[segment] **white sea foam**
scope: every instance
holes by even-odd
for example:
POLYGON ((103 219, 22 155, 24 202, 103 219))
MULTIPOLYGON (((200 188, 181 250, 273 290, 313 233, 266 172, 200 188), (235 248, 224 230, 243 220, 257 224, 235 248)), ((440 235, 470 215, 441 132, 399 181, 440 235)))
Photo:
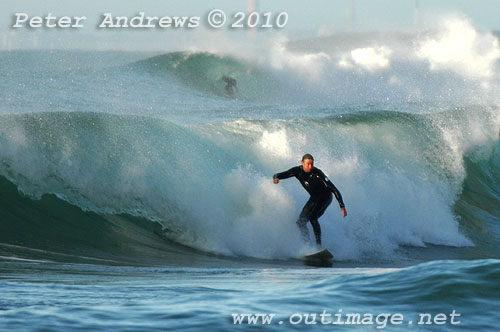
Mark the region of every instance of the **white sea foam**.
POLYGON ((500 51, 498 39, 489 32, 479 32, 472 25, 468 19, 453 17, 444 20, 441 24, 439 30, 426 38, 418 42, 418 46, 416 52, 418 56, 429 62, 431 71, 436 71, 449 70, 460 74, 469 78, 491 78, 496 70, 496 63, 500 56, 500 51))
POLYGON ((343 55, 338 63, 339 67, 349 69, 353 68, 357 66, 360 68, 369 72, 374 72, 379 70, 386 69, 390 66, 390 62, 389 57, 393 51, 385 47, 367 47, 365 48, 360 48, 352 50, 349 55, 343 55))

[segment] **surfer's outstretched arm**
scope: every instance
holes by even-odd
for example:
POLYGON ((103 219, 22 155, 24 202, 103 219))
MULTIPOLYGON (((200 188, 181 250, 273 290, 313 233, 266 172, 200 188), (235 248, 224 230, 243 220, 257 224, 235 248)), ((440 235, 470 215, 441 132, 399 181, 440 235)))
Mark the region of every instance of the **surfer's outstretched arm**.
POLYGON ((339 204, 341 212, 344 218, 347 216, 347 212, 345 208, 345 205, 342 198, 340 191, 336 188, 334 184, 326 178, 327 182, 330 185, 327 185, 332 192, 335 196, 339 204))
POLYGON ((322 171, 318 170, 318 172, 320 175, 320 177, 324 184, 335 196, 339 204, 343 217, 347 217, 347 214, 341 193, 340 192, 336 187, 328 178, 322 171))
POLYGON ((279 183, 279 180, 284 179, 286 179, 297 175, 300 170, 300 166, 295 166, 297 167, 292 167, 292 168, 286 171, 279 173, 274 174, 273 177, 273 181, 275 184, 279 183))

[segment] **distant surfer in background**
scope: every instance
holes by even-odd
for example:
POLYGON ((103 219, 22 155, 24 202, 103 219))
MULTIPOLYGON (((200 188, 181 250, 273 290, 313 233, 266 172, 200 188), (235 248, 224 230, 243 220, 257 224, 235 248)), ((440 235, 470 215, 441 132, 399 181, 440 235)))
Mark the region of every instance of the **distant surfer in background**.
POLYGON ((278 184, 280 180, 289 178, 293 176, 297 178, 306 191, 311 195, 309 199, 303 208, 297 221, 297 224, 305 241, 309 243, 309 232, 306 226, 308 220, 311 223, 316 240, 316 244, 321 247, 321 229, 318 220, 323 214, 332 201, 332 193, 334 194, 339 204, 342 216, 346 218, 347 214, 341 194, 335 186, 321 170, 313 166, 314 160, 312 154, 305 154, 302 158, 302 165, 294 167, 286 171, 279 173, 273 175, 273 183, 278 184))
POLYGON ((221 78, 221 80, 225 82, 226 84, 225 88, 226 92, 229 96, 233 96, 234 92, 234 90, 238 90, 237 86, 237 82, 234 78, 223 75, 221 78))

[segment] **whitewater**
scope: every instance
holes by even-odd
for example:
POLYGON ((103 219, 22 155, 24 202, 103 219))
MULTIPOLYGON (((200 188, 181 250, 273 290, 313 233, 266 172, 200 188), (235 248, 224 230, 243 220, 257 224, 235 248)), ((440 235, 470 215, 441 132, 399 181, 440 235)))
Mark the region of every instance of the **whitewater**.
MULTIPOLYGON (((349 33, 299 40, 268 38, 257 48, 242 43, 230 49, 223 44, 166 52, 137 52, 58 50, 0 51, 0 258, 0 328, 7 330, 109 330, 234 330, 231 313, 274 313, 283 318, 296 312, 348 311, 353 312, 402 312, 406 315, 459 311, 463 322, 458 328, 481 331, 495 330, 498 320, 500 225, 500 101, 498 97, 500 48, 497 34, 475 28, 465 17, 444 19, 438 28, 419 32, 349 33), (297 165, 305 152, 315 156, 315 165, 323 170, 341 191, 349 216, 344 220, 333 203, 320 220, 324 245, 336 256, 332 267, 323 270, 303 265, 299 258, 313 248, 302 241, 295 222, 308 195, 293 178, 274 186, 271 175, 297 165), (220 78, 224 75, 237 79, 237 92, 229 97, 220 78)), ((422 330, 455 330, 458 326, 417 326, 422 330)), ((278 324, 258 328, 281 331, 278 324)), ((296 329, 324 329, 301 324, 296 329)), ((363 329, 367 327, 335 326, 340 329, 363 329)))

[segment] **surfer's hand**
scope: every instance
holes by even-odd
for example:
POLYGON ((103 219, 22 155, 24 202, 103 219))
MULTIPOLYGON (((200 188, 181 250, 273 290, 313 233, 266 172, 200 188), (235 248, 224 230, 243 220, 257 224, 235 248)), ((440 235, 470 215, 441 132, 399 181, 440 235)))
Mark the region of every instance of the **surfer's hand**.
POLYGON ((347 216, 347 213, 345 208, 341 208, 341 212, 344 218, 347 216))
POLYGON ((278 178, 274 178, 273 181, 276 185, 277 184, 279 183, 279 179, 278 178))

